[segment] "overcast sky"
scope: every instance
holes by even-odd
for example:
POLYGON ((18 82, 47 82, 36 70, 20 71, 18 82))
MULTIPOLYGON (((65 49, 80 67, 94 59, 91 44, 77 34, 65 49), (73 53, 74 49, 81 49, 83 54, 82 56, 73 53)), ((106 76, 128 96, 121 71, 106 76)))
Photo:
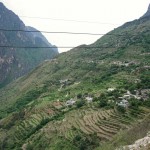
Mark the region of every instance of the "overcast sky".
MULTIPOLYGON (((39 30, 45 31, 68 32, 77 32, 100 33, 106 33, 123 24, 123 23, 137 19, 143 15, 147 10, 150 0, 0 0, 0 2, 3 2, 6 7, 16 13, 24 21, 25 25, 34 27, 39 30), (43 18, 50 18, 48 19, 41 19, 43 18)), ((87 35, 81 35, 59 34, 44 34, 51 44, 58 46, 77 46, 83 44, 89 44, 95 42, 101 36, 87 35)), ((61 49, 60 47, 59 52, 67 51, 69 49, 61 49)))

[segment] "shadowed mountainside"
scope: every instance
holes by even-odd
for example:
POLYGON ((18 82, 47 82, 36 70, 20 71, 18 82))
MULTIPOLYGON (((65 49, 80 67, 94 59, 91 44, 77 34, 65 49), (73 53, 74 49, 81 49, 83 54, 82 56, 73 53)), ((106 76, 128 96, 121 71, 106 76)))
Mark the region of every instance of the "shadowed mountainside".
MULTIPOLYGON (((58 50, 48 42, 44 36, 40 33, 35 34, 31 32, 16 31, 12 31, 13 30, 27 30, 29 27, 26 27, 22 21, 20 20, 18 16, 11 11, 6 8, 1 2, 0 5, 0 87, 2 87, 9 83, 11 81, 21 76, 26 74, 34 68, 43 61, 47 59, 51 59, 52 58, 58 54, 58 50), (18 48, 21 47, 53 47, 55 48, 49 48, 45 49, 41 48, 18 48), (8 30, 12 30, 10 31, 6 31, 8 30)), ((34 29, 32 28, 30 26, 30 29, 34 29)), ((34 31, 36 30, 35 28, 34 31)))

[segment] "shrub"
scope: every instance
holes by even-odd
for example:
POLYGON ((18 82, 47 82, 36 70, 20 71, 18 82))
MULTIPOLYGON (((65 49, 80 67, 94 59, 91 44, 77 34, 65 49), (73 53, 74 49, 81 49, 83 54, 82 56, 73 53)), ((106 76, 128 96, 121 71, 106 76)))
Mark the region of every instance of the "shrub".
POLYGON ((150 107, 150 97, 149 99, 143 102, 144 106, 149 107, 150 107))
POLYGON ((105 99, 101 99, 99 102, 99 107, 104 107, 108 105, 107 102, 107 100, 105 99))
POLYGON ((76 104, 77 108, 78 108, 82 107, 85 103, 85 101, 84 100, 80 100, 76 102, 76 104))
POLYGON ((82 94, 80 92, 78 95, 77 93, 77 98, 80 99, 82 98, 82 94))
POLYGON ((139 100, 135 99, 130 99, 129 103, 130 101, 130 108, 138 110, 138 109, 141 104, 141 102, 139 100))
POLYGON ((87 136, 80 134, 79 136, 78 134, 74 137, 73 142, 73 144, 77 147, 78 147, 79 150, 89 150, 93 149, 98 146, 99 146, 99 141, 97 136, 95 133, 87 136))
POLYGON ((117 106, 117 110, 122 113, 125 113, 126 111, 126 109, 125 108, 121 106, 117 106))

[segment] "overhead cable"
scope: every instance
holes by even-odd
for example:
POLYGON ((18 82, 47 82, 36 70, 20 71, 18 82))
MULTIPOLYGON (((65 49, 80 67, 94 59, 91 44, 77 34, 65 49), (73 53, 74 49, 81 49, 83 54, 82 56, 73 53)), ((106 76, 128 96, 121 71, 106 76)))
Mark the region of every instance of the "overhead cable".
POLYGON ((112 23, 102 22, 94 21, 80 20, 66 19, 55 18, 43 17, 35 17, 23 16, 19 16, 19 17, 32 19, 36 19, 49 20, 60 21, 71 22, 82 23, 95 24, 111 25, 118 25, 120 24, 112 23))
POLYGON ((124 47, 119 47, 113 46, 115 47, 111 46, 85 46, 87 45, 83 46, 85 45, 81 46, 76 46, 78 47, 72 46, 57 46, 59 47, 53 46, 47 46, 43 47, 33 46, 20 46, 6 45, 0 45, 0 48, 14 48, 14 49, 18 48, 22 48, 25 49, 23 48, 32 49, 40 49, 44 48, 42 49, 53 48, 89 48, 87 49, 91 48, 89 49, 98 48, 104 48, 102 49, 107 48, 122 48, 124 47))
POLYGON ((124 36, 126 35, 118 34, 113 34, 109 33, 111 34, 107 33, 108 34, 100 33, 91 33, 77 32, 64 32, 50 31, 45 31, 33 30, 29 30, 15 29, 0 29, 0 31, 11 32, 34 32, 32 33, 37 32, 52 34, 76 34, 80 35, 78 34, 83 35, 95 35, 99 36, 102 35, 100 36, 105 35, 109 35, 120 36, 124 36))

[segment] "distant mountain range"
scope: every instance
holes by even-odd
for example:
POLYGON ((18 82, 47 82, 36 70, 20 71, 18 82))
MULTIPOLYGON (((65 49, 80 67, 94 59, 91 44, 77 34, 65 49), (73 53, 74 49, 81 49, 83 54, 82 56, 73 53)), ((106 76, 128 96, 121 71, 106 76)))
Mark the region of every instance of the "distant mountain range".
MULTIPOLYGON (((3 150, 53 150, 121 150, 123 145, 131 145, 126 147, 132 149, 131 144, 141 138, 145 137, 150 130, 150 19, 149 8, 147 13, 142 17, 133 21, 128 22, 106 34, 91 45, 83 45, 76 47, 65 53, 60 54, 53 59, 46 61, 42 63, 28 74, 12 82, 0 90, 0 149, 3 150)), ((146 141, 141 141, 133 149, 140 150, 149 150, 150 144, 146 141)))
POLYGON ((38 31, 32 27, 28 27, 24 25, 24 24, 19 18, 19 17, 10 10, 7 9, 3 4, 4 3, 0 3, 0 87, 2 87, 7 84, 11 81, 23 75, 24 75, 30 71, 43 61, 47 59, 50 59, 57 55, 58 53, 57 47, 50 44, 44 36, 39 32, 33 32, 13 31, 5 31, 8 30, 23 30, 38 31), (54 47, 52 48, 45 48, 47 49, 41 48, 16 48, 19 47, 54 47))

